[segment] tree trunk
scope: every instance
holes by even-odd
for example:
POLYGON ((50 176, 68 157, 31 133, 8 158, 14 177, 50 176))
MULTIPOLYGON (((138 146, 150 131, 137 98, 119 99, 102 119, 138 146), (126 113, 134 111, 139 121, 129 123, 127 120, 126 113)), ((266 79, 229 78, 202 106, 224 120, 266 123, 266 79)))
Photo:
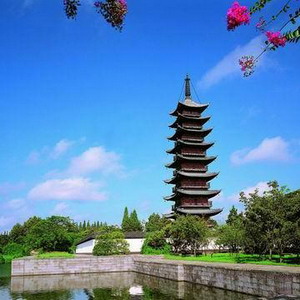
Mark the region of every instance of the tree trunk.
POLYGON ((272 258, 272 248, 270 248, 269 251, 269 259, 271 262, 272 258))

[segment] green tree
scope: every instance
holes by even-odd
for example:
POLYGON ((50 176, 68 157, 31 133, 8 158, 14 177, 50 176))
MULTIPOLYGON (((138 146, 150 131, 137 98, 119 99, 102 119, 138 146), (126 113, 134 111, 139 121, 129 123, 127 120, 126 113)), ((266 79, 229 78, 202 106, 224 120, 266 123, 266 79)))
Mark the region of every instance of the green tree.
POLYGON ((198 250, 207 243, 208 233, 208 227, 206 223, 203 219, 196 216, 186 215, 188 216, 181 216, 177 217, 175 221, 167 226, 166 231, 170 241, 171 246, 172 246, 175 253, 183 253, 190 252, 196 255, 198 250))
POLYGON ((59 220, 51 217, 43 220, 31 228, 26 237, 26 246, 31 250, 54 251, 70 251, 72 245, 74 241, 74 236, 68 232, 68 227, 64 227, 61 223, 57 222, 59 220))
POLYGON ((0 254, 3 253, 3 249, 9 242, 9 235, 6 233, 2 233, 4 234, 0 234, 0 254))
POLYGON ((158 231, 165 227, 170 221, 164 217, 161 217, 159 214, 155 213, 154 213, 149 216, 148 220, 145 225, 145 231, 148 232, 153 232, 158 231))
POLYGON ((138 216, 136 210, 134 209, 131 213, 129 218, 129 222, 130 224, 128 232, 129 231, 142 231, 143 229, 143 227, 139 219, 138 220, 138 216))
POLYGON ((284 186, 280 187, 276 181, 268 182, 269 190, 264 192, 262 196, 259 195, 257 190, 253 193, 246 195, 243 193, 240 194, 240 200, 245 206, 245 224, 246 242, 249 248, 261 254, 269 253, 269 258, 272 259, 272 255, 274 251, 278 252, 281 262, 284 251, 292 242, 292 237, 290 232, 295 226, 289 216, 289 209, 287 209, 287 199, 288 189, 284 186))
POLYGON ((125 254, 129 253, 129 245, 127 241, 125 239, 124 234, 122 231, 118 230, 114 230, 109 232, 103 233, 98 236, 96 240, 96 245, 95 245, 93 250, 93 254, 97 256, 106 255, 110 255, 125 254))
POLYGON ((20 223, 16 223, 11 230, 9 235, 10 241, 15 243, 22 244, 24 243, 24 239, 26 234, 25 233, 25 229, 20 223))
POLYGON ((131 228, 131 220, 129 216, 128 208, 126 207, 125 207, 122 221, 121 226, 121 227, 124 232, 131 231, 132 231, 131 228))

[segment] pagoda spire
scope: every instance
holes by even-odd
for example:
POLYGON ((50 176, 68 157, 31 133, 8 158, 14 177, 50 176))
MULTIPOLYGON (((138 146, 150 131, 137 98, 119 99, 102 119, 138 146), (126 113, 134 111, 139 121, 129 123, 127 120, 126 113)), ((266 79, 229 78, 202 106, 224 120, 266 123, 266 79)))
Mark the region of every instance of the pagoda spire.
POLYGON ((190 83, 190 79, 188 74, 187 73, 185 80, 185 99, 191 100, 191 96, 190 83))

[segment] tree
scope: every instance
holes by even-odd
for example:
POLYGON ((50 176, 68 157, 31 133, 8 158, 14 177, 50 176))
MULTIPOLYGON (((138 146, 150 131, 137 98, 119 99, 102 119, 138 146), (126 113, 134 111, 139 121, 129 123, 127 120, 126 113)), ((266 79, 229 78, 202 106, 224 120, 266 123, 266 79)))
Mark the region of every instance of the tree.
POLYGON ((55 217, 51 217, 41 221, 30 229, 25 239, 25 243, 29 250, 55 251, 70 251, 72 245, 75 238, 75 236, 68 231, 69 226, 65 224, 64 225, 55 217))
MULTIPOLYGON (((290 209, 287 205, 288 196, 287 198, 288 190, 285 186, 280 187, 276 181, 268 182, 269 190, 264 192, 262 196, 258 195, 258 190, 245 196, 244 192, 240 194, 240 200, 245 206, 245 224, 246 244, 253 252, 257 252, 261 254, 269 253, 269 258, 272 259, 272 255, 274 251, 278 252, 281 262, 284 251, 293 241, 290 231, 296 229, 295 225, 292 220, 290 213, 290 209)), ((299 215, 295 218, 299 220, 299 215)))
POLYGON ((142 231, 143 229, 143 227, 139 219, 138 218, 136 210, 134 209, 131 213, 129 219, 130 224, 129 229, 129 231, 142 231))
POLYGON ((175 253, 183 253, 190 252, 196 255, 198 250, 207 243, 208 232, 208 228, 206 222, 202 218, 195 216, 188 215, 186 216, 181 216, 177 217, 173 223, 168 225, 166 229, 167 235, 169 239, 175 253))
POLYGON ((0 254, 3 253, 3 249, 9 242, 9 235, 6 233, 2 233, 4 234, 0 234, 0 254))
POLYGON ((145 225, 145 231, 148 232, 153 232, 158 231, 165 227, 170 221, 164 217, 161 217, 159 214, 155 213, 154 213, 149 216, 148 220, 145 225))
POLYGON ((15 243, 22 244, 24 243, 25 232, 25 228, 19 223, 18 223, 14 225, 10 232, 9 237, 10 241, 15 243))
POLYGON ((122 221, 121 227, 124 232, 129 231, 130 231, 130 221, 128 209, 129 208, 125 207, 122 221))
POLYGON ((103 233, 98 236, 96 240, 96 245, 95 245, 93 250, 93 254, 97 256, 106 255, 126 254, 129 253, 129 245, 127 241, 125 239, 123 232, 119 230, 114 230, 112 231, 103 233))
MULTIPOLYGON (((255 57, 251 55, 244 56, 238 61, 245 76, 251 75, 254 71, 255 66, 261 56, 265 53, 270 50, 274 51, 275 50, 286 45, 286 43, 296 43, 300 41, 300 26, 297 25, 297 20, 300 16, 300 8, 296 0, 287 0, 282 2, 281 9, 278 11, 268 20, 261 17, 256 21, 256 28, 266 35, 265 47, 259 55, 255 57), (275 26, 279 27, 277 31, 270 31, 270 28, 275 26), (283 31, 288 26, 290 31, 283 32, 283 31), (279 20, 284 16, 284 22, 279 20), (285 17, 287 13, 289 17, 285 17)), ((236 0, 227 12, 227 29, 233 31, 239 26, 249 24, 251 19, 255 13, 259 12, 264 9, 267 4, 273 0, 258 0, 249 8, 245 6, 241 6, 236 0)))

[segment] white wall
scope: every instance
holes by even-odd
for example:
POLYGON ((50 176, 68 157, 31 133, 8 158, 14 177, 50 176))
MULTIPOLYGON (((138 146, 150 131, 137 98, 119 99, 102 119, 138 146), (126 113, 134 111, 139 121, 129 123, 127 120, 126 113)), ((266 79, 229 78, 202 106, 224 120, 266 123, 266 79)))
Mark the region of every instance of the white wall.
POLYGON ((83 253, 87 254, 91 254, 93 250, 95 243, 95 239, 93 239, 88 241, 87 241, 77 245, 76 249, 76 253, 79 254, 83 254, 83 253))
POLYGON ((126 239, 126 240, 129 244, 129 249, 131 253, 134 252, 141 252, 141 250, 144 240, 143 238, 138 238, 140 239, 126 239))
MULTIPOLYGON (((93 239, 91 240, 77 245, 76 249, 76 253, 79 254, 92 254, 94 246, 95 246, 95 239, 93 239)), ((129 250, 131 253, 134 252, 138 253, 142 251, 141 250, 144 240, 143 238, 138 238, 140 239, 126 239, 126 240, 129 244, 129 250)))

